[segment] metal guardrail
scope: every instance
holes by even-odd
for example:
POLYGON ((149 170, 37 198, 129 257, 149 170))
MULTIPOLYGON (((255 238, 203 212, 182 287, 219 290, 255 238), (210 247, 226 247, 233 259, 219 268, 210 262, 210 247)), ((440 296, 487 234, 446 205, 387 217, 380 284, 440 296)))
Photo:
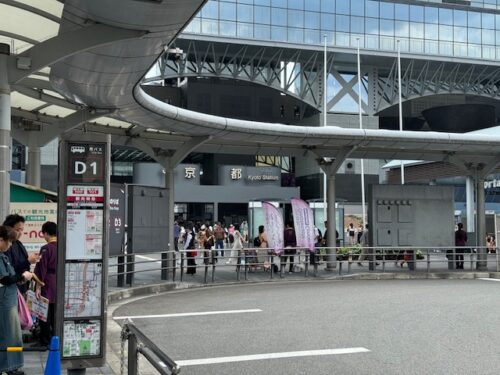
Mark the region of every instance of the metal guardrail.
POLYGON ((236 281, 248 280, 249 274, 258 270, 268 271, 270 280, 277 276, 284 277, 286 265, 283 261, 284 257, 294 256, 294 264, 301 265, 296 273, 302 273, 305 277, 318 276, 319 265, 326 265, 328 270, 343 275, 361 271, 392 272, 424 271, 428 273, 435 271, 460 271, 459 265, 464 270, 475 271, 481 264, 480 270, 488 270, 500 272, 500 262, 498 250, 493 254, 487 254, 488 248, 482 247, 366 247, 350 247, 316 248, 314 253, 302 248, 288 248, 287 251, 295 250, 296 254, 281 254, 281 257, 275 254, 272 249, 254 248, 246 248, 238 250, 224 249, 226 253, 234 254, 223 257, 217 255, 221 249, 202 249, 175 251, 166 251, 161 253, 124 255, 112 257, 117 259, 116 264, 110 264, 109 268, 116 268, 118 272, 110 273, 109 277, 116 277, 118 286, 132 285, 135 274, 161 270, 161 280, 169 279, 173 281, 184 281, 190 269, 203 270, 203 283, 214 282, 217 270, 226 270, 236 267, 236 281), (147 255, 159 257, 159 259, 136 260, 135 256, 149 257, 147 255), (365 258, 361 261, 369 267, 361 269, 358 265, 360 254, 365 258), (140 265, 154 264, 155 268, 135 269, 140 265), (198 252, 196 256, 192 256, 194 252, 198 252), (160 262, 160 267, 155 266, 160 262))
POLYGON ((180 367, 142 332, 135 326, 131 320, 127 320, 122 327, 121 338, 121 358, 120 375, 125 375, 125 343, 128 342, 127 369, 127 375, 136 375, 140 374, 139 369, 139 355, 141 355, 162 375, 175 375, 180 373, 180 367))

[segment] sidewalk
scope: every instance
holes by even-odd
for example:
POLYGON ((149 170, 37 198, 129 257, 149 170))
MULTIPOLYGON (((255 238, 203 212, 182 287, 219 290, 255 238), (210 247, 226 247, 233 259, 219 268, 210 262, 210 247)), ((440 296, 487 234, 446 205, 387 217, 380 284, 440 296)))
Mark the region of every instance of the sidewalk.
MULTIPOLYGON (((23 369, 26 375, 40 375, 44 374, 46 361, 48 352, 24 352, 24 365, 23 369)), ((95 368, 87 369, 86 375, 116 375, 108 365, 104 367, 100 368, 95 368)), ((63 374, 67 373, 63 369, 63 374)))

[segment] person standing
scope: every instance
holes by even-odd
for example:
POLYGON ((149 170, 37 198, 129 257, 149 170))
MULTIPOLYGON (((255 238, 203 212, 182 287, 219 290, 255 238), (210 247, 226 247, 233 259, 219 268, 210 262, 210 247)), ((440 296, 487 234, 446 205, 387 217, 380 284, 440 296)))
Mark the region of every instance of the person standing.
POLYGON ((181 229, 177 221, 175 221, 174 224, 174 247, 175 251, 177 251, 179 250, 178 245, 179 238, 181 229))
POLYGON ((242 251, 243 249, 243 241, 242 236, 239 230, 239 226, 237 224, 233 233, 234 239, 232 246, 231 254, 228 263, 233 263, 232 259, 236 259, 237 267, 237 272, 239 269, 241 264, 242 265, 246 265, 246 261, 244 252, 242 251))
POLYGON ((186 273, 192 275, 196 274, 196 262, 195 258, 197 254, 195 247, 195 236, 193 232, 193 225, 191 222, 187 222, 185 230, 186 229, 184 241, 184 250, 186 251, 187 261, 187 269, 186 273))
MULTIPOLYGON (((7 250, 6 255, 9 259, 10 263, 14 269, 17 275, 22 275, 25 271, 29 271, 32 263, 33 264, 38 262, 40 258, 39 254, 33 253, 28 255, 27 251, 20 239, 24 231, 24 225, 25 221, 24 217, 17 214, 10 214, 5 219, 3 225, 12 228, 16 234, 16 239, 12 241, 11 247, 7 250)), ((18 287, 21 293, 25 294, 28 289, 28 282, 18 283, 18 287)))
POLYGON ((18 312, 18 292, 17 283, 25 283, 32 279, 33 274, 28 271, 23 271, 21 275, 15 271, 6 252, 11 245, 11 242, 17 240, 18 236, 13 230, 5 226, 0 226, 0 373, 6 372, 9 375, 22 375, 25 373, 20 369, 24 366, 23 352, 6 352, 7 347, 23 347, 21 327, 18 312))
POLYGON ((352 246, 356 245, 357 241, 356 240, 356 228, 354 228, 354 224, 352 223, 350 223, 347 229, 347 233, 349 241, 349 245, 352 246))
POLYGON ((55 310, 57 283, 56 275, 57 271, 57 227, 56 223, 48 221, 42 225, 41 231, 47 244, 43 246, 40 251, 40 261, 36 266, 34 272, 37 277, 44 283, 43 287, 37 284, 36 293, 36 298, 44 297, 48 299, 49 303, 48 315, 46 321, 40 320, 40 346, 48 346, 52 337, 55 332, 55 310))
POLYGON ((290 258, 289 273, 293 273, 294 259, 294 255, 297 253, 295 248, 297 244, 295 231, 293 227, 291 222, 287 222, 286 227, 284 231, 284 254, 281 258, 281 266, 282 272, 286 266, 288 258, 290 258))
POLYGON ((463 224, 458 222, 457 227, 457 231, 455 232, 456 260, 456 269, 464 269, 464 249, 462 248, 466 246, 467 238, 467 234, 463 229, 463 224))
POLYGON ((358 266, 363 266, 362 262, 363 262, 366 256, 366 248, 369 247, 369 238, 368 240, 369 232, 369 227, 367 223, 360 237, 359 243, 361 247, 361 251, 359 255, 358 262, 358 266))
POLYGON ((225 232, 223 228, 222 227, 220 222, 215 223, 214 233, 215 245, 216 253, 216 257, 219 257, 219 255, 225 256, 224 255, 224 250, 225 232), (219 249, 221 253, 222 254, 219 254, 219 249))

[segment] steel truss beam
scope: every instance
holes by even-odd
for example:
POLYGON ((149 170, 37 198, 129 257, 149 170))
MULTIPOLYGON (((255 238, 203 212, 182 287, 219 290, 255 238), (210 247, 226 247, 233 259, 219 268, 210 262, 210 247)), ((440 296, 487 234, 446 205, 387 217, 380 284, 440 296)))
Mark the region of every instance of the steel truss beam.
MULTIPOLYGON (((156 65, 159 75, 147 78, 146 82, 185 77, 225 78, 250 82, 278 90, 303 102, 319 110, 322 108, 322 91, 323 51, 298 50, 282 47, 252 46, 192 40, 179 40, 177 52, 172 48, 161 57, 156 65)), ((459 94, 474 95, 492 98, 500 98, 500 66, 475 65, 471 63, 435 61, 419 59, 402 59, 402 100, 406 101, 427 96, 445 94, 459 94)), ((398 104, 397 60, 390 56, 388 65, 377 67, 377 75, 368 74, 374 67, 370 65, 362 64, 362 106, 365 113, 374 115, 388 108, 398 104), (374 88, 368 96, 368 87, 374 88), (370 82, 373 77, 376 82, 370 82)), ((327 111, 335 111, 335 106, 346 97, 350 97, 356 104, 358 99, 356 60, 337 62, 334 53, 329 53, 327 65, 329 82, 327 111), (332 78, 335 82, 335 90, 331 87, 332 78)))

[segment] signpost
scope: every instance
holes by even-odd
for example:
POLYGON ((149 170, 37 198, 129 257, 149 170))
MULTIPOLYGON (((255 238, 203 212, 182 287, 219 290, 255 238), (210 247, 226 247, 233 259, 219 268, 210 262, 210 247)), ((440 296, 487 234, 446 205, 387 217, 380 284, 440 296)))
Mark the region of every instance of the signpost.
POLYGON ((56 315, 57 334, 61 339, 63 365, 68 369, 68 373, 84 373, 87 367, 102 367, 105 363, 107 259, 108 259, 108 234, 109 170, 110 144, 109 136, 106 142, 85 143, 62 140, 59 147, 59 155, 60 175, 58 216, 59 230, 58 257, 58 281, 56 315))

